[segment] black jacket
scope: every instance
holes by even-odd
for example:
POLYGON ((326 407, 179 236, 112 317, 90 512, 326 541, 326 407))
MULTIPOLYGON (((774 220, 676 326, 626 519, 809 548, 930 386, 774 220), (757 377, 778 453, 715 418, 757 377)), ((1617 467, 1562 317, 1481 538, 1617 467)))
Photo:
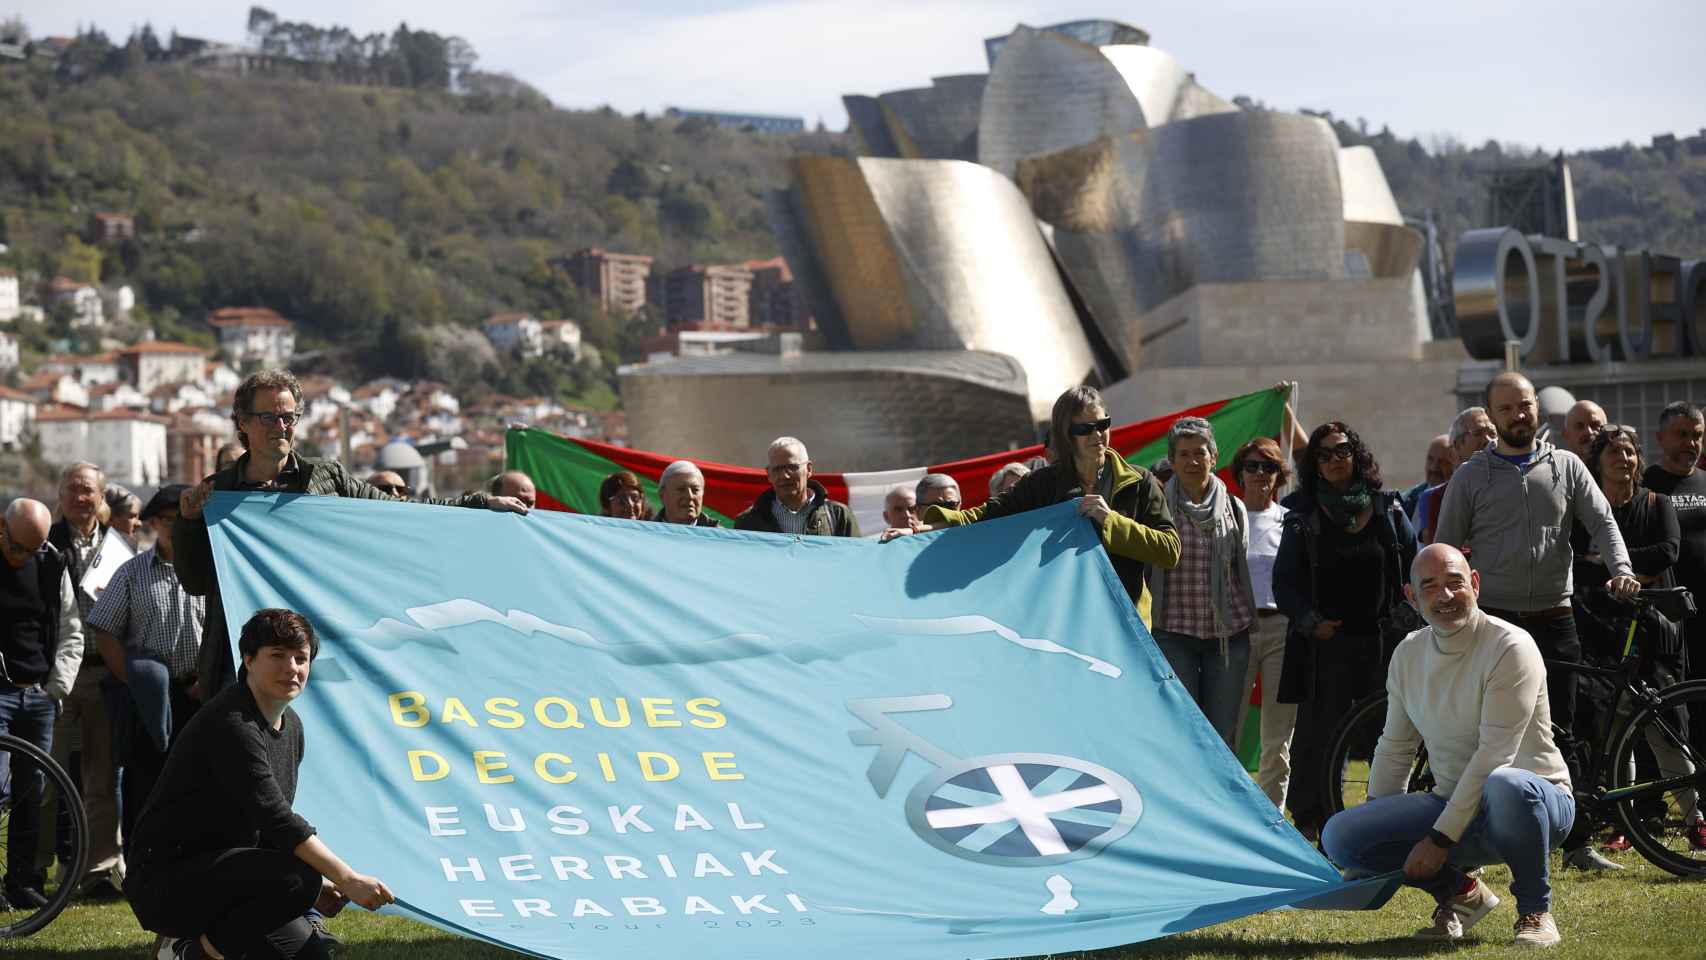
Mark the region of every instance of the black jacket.
MULTIPOLYGON (((855 538, 860 536, 858 524, 849 507, 844 504, 828 499, 828 490, 816 480, 809 480, 808 485, 812 496, 808 507, 809 515, 805 532, 808 535, 823 535, 855 538)), ((762 492, 750 507, 737 516, 734 526, 738 530, 781 533, 772 508, 777 498, 773 489, 762 492)))
MULTIPOLYGON (((47 677, 42 681, 44 688, 50 688, 57 663, 57 657, 64 617, 62 583, 67 570, 67 557, 52 543, 50 538, 34 555, 37 566, 39 592, 44 604, 44 619, 41 624, 44 638, 43 653, 48 669, 47 677)), ((0 681, 13 682, 2 652, 0 653, 0 681)), ((75 672, 67 669, 72 675, 64 678, 67 685, 75 681, 75 672)))
MULTIPOLYGON (((1276 605, 1289 621, 1277 700, 1282 703, 1302 703, 1314 695, 1317 666, 1313 631, 1320 621, 1318 595, 1322 585, 1316 581, 1316 552, 1321 532, 1322 513, 1308 496, 1297 496, 1283 522, 1282 536, 1273 574, 1273 589, 1276 605)), ((1371 521, 1385 553, 1384 590, 1378 616, 1388 618, 1396 605, 1406 603, 1402 591, 1417 550, 1415 532, 1403 510, 1399 495, 1386 491, 1376 491, 1371 521)))
MULTIPOLYGON (((693 526, 704 527, 719 527, 718 523, 703 512, 701 512, 694 520, 693 526)), ((651 519, 654 522, 668 523, 665 511, 660 508, 651 519)))

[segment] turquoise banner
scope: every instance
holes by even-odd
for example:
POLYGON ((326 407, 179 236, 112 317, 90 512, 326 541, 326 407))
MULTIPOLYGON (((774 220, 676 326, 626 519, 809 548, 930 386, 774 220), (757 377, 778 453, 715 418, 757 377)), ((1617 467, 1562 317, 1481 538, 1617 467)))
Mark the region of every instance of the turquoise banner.
POLYGON ((395 910, 475 938, 546 957, 680 956, 836 960, 1046 955, 1134 942, 1286 905, 1364 907, 1391 895, 1390 881, 1347 884, 1265 799, 1186 696, 1131 607, 1091 526, 1067 504, 1000 521, 878 544, 536 513, 530 516, 338 498, 216 493, 207 510, 232 637, 256 609, 282 605, 306 613, 323 639, 299 712, 308 738, 296 807, 352 866, 385 879, 400 900, 395 910))

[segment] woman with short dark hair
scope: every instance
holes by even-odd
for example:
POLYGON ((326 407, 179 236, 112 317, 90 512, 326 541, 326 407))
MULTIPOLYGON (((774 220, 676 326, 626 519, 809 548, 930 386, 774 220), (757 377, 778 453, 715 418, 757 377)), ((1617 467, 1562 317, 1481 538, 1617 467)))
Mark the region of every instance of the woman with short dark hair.
POLYGON ((303 692, 320 642, 305 617, 289 610, 265 608, 244 625, 238 646, 243 661, 238 681, 205 703, 173 745, 160 778, 139 818, 124 890, 143 929, 177 939, 175 957, 234 957, 325 958, 328 942, 305 916, 311 907, 332 915, 350 900, 372 910, 394 901, 390 890, 377 878, 356 873, 316 836, 314 828, 292 810, 304 743, 303 725, 289 704, 303 692))
POLYGON ((630 471, 623 470, 612 473, 605 477, 600 486, 599 499, 601 515, 624 519, 648 520, 648 507, 642 486, 637 476, 630 471))
POLYGON ((1313 841, 1331 812, 1324 790, 1327 741, 1352 704, 1383 687, 1385 658, 1414 622, 1402 594, 1416 550, 1415 534, 1397 495, 1384 490, 1380 465, 1355 431, 1342 422, 1332 421, 1315 428, 1300 460, 1300 490, 1285 520, 1272 578, 1276 606, 1289 620, 1278 698, 1281 703, 1299 704, 1288 803, 1298 829, 1313 841))

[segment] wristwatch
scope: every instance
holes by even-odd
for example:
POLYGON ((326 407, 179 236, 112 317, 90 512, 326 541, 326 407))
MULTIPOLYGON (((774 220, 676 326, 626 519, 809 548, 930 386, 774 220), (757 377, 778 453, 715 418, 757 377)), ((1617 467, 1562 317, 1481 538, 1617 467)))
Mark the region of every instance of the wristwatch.
POLYGON ((1454 845, 1455 841, 1437 829, 1429 829, 1427 837, 1433 844, 1442 849, 1448 849, 1454 845))

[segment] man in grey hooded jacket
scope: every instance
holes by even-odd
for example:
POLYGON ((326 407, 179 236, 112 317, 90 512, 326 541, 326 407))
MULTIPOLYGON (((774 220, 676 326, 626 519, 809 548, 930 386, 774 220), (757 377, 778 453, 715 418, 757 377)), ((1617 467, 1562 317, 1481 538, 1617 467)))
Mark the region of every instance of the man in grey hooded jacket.
MULTIPOLYGON (((1480 577, 1482 610, 1527 630, 1546 659, 1579 663, 1581 655, 1570 601, 1573 589, 1570 532, 1577 523, 1586 530, 1613 576, 1603 587, 1624 600, 1639 591, 1625 545, 1607 502, 1582 460, 1573 453, 1536 440, 1539 412, 1534 385, 1520 373, 1505 371, 1488 382, 1485 406, 1498 435, 1495 443, 1472 455, 1452 476, 1444 496, 1434 542, 1461 548, 1480 577)), ((1554 671, 1548 682, 1551 718, 1567 732, 1573 730, 1577 681, 1573 671, 1554 671)))

